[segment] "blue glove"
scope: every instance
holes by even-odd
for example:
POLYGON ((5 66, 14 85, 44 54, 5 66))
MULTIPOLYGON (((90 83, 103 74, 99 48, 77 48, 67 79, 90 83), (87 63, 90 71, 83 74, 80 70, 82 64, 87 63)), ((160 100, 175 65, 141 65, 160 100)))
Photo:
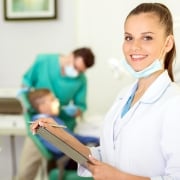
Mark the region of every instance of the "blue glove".
POLYGON ((75 105, 71 104, 68 105, 63 107, 63 109, 67 115, 71 116, 71 117, 75 116, 78 110, 78 109, 75 105))
POLYGON ((28 87, 24 87, 20 89, 19 89, 16 96, 19 97, 23 94, 29 91, 31 89, 28 87))

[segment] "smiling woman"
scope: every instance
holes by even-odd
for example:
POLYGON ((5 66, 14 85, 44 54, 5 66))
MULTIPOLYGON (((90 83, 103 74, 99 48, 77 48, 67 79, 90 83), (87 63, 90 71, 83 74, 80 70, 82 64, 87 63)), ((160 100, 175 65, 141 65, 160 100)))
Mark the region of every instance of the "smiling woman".
POLYGON ((30 20, 49 19, 55 19, 57 16, 57 11, 56 7, 57 5, 57 1, 55 0, 38 0, 40 1, 34 0, 4 0, 4 14, 5 20, 30 20))
MULTIPOLYGON (((138 10, 133 15, 129 15, 125 23, 125 36, 123 45, 123 49, 126 60, 124 63, 130 72, 137 78, 147 77, 154 72, 158 70, 162 70, 164 68, 163 61, 167 53, 168 53, 172 50, 173 53, 175 47, 174 42, 172 31, 167 27, 165 32, 163 27, 166 27, 164 20, 159 20, 158 13, 139 13, 138 10), (136 24, 132 23, 136 21, 136 24)), ((166 60, 170 62, 172 60, 166 60)))

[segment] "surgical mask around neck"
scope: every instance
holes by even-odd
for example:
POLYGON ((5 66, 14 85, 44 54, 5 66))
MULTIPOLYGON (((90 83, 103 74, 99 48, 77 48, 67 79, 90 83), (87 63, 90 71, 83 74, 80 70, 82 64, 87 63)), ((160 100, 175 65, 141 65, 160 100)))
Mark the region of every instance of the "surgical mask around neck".
POLYGON ((142 70, 137 72, 138 71, 136 71, 129 65, 125 59, 124 60, 123 58, 122 63, 128 72, 134 77, 140 79, 138 78, 143 78, 148 76, 155 72, 163 69, 162 65, 159 59, 157 59, 151 64, 149 66, 142 70))
POLYGON ((64 67, 64 71, 66 76, 73 78, 77 77, 79 74, 79 72, 75 69, 73 65, 68 65, 64 67))

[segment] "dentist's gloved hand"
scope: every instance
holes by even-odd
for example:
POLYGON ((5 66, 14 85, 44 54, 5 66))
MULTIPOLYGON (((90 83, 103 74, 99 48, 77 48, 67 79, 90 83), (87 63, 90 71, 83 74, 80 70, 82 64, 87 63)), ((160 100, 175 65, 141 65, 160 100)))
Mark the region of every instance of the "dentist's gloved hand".
POLYGON ((23 94, 29 91, 31 89, 28 87, 22 87, 22 88, 18 90, 16 96, 19 97, 23 94))
POLYGON ((72 117, 75 116, 78 110, 78 109, 74 104, 70 104, 66 106, 65 106, 62 108, 65 112, 66 114, 72 117))

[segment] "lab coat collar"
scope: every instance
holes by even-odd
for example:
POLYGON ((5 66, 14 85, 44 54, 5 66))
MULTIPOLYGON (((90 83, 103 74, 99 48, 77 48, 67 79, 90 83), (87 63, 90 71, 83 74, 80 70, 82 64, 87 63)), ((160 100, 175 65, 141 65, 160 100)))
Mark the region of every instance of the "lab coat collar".
MULTIPOLYGON (((157 101, 163 94, 167 88, 168 88, 172 81, 171 80, 169 76, 167 71, 164 71, 151 85, 147 90, 144 95, 140 99, 138 104, 136 102, 136 107, 139 103, 151 104, 157 101)), ((119 108, 122 109, 123 105, 124 106, 128 99, 136 88, 137 88, 138 82, 138 80, 136 80, 131 86, 127 92, 126 90, 128 89, 122 90, 124 91, 120 93, 118 97, 118 101, 121 101, 121 104, 119 108)), ((131 111, 135 108, 131 108, 130 111, 131 111)), ((135 107, 134 105, 133 107, 135 107)))
POLYGON ((140 102, 145 103, 153 103, 159 99, 163 94, 168 87, 171 83, 172 82, 169 76, 167 71, 166 71, 162 73, 151 85, 147 90, 143 96, 142 97, 140 101, 140 102))

